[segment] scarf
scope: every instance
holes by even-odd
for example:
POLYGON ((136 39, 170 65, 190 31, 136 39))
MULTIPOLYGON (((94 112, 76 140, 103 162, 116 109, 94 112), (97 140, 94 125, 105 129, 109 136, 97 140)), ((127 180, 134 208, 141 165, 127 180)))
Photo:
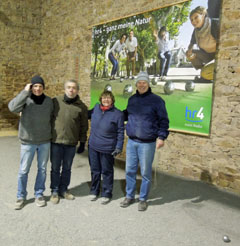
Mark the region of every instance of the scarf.
POLYGON ((41 105, 43 102, 46 96, 43 94, 39 96, 37 96, 33 94, 31 94, 31 98, 34 102, 36 104, 41 105))
POLYGON ((78 95, 74 98, 70 98, 66 96, 68 95, 64 94, 64 100, 67 104, 71 104, 77 101, 78 99, 78 95))
POLYGON ((207 52, 208 53, 212 53, 216 51, 216 41, 211 34, 211 20, 209 17, 205 17, 204 23, 202 27, 200 28, 196 28, 195 31, 195 36, 196 42, 200 48, 201 48, 207 52))
POLYGON ((107 106, 103 106, 101 103, 100 108, 103 112, 104 112, 108 110, 112 107, 113 107, 113 105, 107 106))

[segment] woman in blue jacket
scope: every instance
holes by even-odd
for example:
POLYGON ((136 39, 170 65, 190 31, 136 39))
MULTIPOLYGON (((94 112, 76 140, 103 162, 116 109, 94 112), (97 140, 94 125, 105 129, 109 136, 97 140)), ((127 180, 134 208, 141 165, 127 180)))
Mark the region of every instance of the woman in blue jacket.
POLYGON ((122 151, 124 139, 124 117, 123 113, 114 106, 115 99, 111 91, 103 91, 99 98, 100 104, 96 104, 94 108, 89 111, 89 117, 91 120, 91 130, 89 140, 88 155, 89 153, 89 160, 91 171, 91 186, 90 191, 91 197, 91 201, 95 201, 98 197, 100 192, 101 175, 103 177, 101 194, 102 200, 101 204, 106 204, 111 201, 112 195, 113 185, 114 171, 113 167, 114 163, 114 157, 122 151))

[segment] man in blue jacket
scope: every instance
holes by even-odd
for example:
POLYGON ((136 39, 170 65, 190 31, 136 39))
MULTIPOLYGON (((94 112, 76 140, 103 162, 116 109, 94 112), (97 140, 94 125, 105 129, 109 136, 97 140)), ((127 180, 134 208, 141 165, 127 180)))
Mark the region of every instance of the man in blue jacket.
POLYGON ((127 207, 135 201, 136 178, 139 162, 141 172, 142 180, 139 199, 138 210, 144 212, 147 208, 147 199, 151 183, 152 165, 156 148, 158 149, 164 146, 164 141, 168 136, 169 122, 164 100, 159 96, 151 92, 151 89, 149 83, 149 75, 145 72, 140 72, 137 77, 136 84, 137 90, 135 94, 129 98, 127 108, 125 111, 125 119, 129 121, 126 126, 126 131, 129 138, 128 141, 126 151, 126 197, 121 203, 121 207, 127 207))

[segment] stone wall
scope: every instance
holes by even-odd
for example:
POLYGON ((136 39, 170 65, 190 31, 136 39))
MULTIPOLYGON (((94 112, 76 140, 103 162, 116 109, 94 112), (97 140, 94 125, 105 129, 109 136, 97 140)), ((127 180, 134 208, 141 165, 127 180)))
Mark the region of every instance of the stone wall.
POLYGON ((20 91, 29 80, 32 75, 39 72, 40 55, 41 51, 40 47, 41 41, 41 1, 26 1, 4 0, 0 2, 0 131, 3 131, 11 129, 16 129, 17 125, 17 117, 9 112, 7 106, 10 99, 20 91))
MULTIPOLYGON (((84 0, 80 1, 68 0, 52 1, 48 0, 40 2, 28 1, 18 1, 19 8, 14 0, 5 0, 0 5, 0 36, 4 32, 4 42, 1 41, 0 55, 4 58, 0 65, 1 79, 0 105, 1 103, 0 128, 1 131, 7 123, 7 127, 14 125, 16 121, 9 116, 6 107, 6 102, 21 89, 22 85, 36 72, 42 74, 47 84, 47 93, 51 96, 62 92, 63 83, 66 79, 75 78, 79 80, 81 88, 80 96, 89 106, 90 102, 90 70, 91 48, 91 26, 101 23, 155 9, 172 4, 176 4, 178 0, 139 0, 131 1, 123 0, 119 1, 107 0, 84 0), (8 11, 8 3, 13 7, 8 11), (8 40, 15 40, 9 43, 8 40)), ((240 15, 240 2, 236 0, 223 0, 221 23, 221 32, 216 71, 216 78, 214 90, 213 111, 211 133, 209 138, 171 132, 164 148, 160 151, 159 170, 173 174, 204 181, 240 194, 240 126, 239 122, 240 116, 240 90, 238 78, 240 73, 239 57, 240 15)))

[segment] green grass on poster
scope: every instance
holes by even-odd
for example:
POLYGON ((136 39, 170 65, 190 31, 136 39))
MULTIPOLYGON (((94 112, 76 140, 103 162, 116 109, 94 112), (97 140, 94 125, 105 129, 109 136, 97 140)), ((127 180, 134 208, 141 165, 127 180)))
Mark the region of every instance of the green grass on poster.
MULTIPOLYGON (((180 83, 182 84, 182 89, 175 89, 171 95, 166 95, 163 89, 163 85, 151 85, 152 91, 163 98, 166 104, 167 109, 170 121, 170 129, 182 131, 188 131, 193 133, 208 134, 211 116, 212 94, 212 84, 205 84, 195 83, 195 90, 192 92, 188 92, 184 90, 184 83, 180 83), (204 117, 200 123, 190 122, 186 120, 186 107, 188 108, 188 117, 190 112, 196 111, 195 116, 202 107, 202 113, 204 117)), ((125 85, 132 85, 133 89, 133 94, 135 93, 136 89, 134 80, 124 80, 120 83, 120 79, 109 81, 109 79, 93 79, 91 86, 91 109, 98 101, 99 97, 101 93, 104 89, 106 85, 111 85, 113 93, 115 97, 115 106, 121 110, 125 109, 127 105, 128 97, 123 95, 125 94, 123 93, 125 85)), ((195 118, 191 120, 195 121, 200 119, 195 117, 195 118)), ((177 88, 177 83, 179 82, 175 82, 177 88)))

